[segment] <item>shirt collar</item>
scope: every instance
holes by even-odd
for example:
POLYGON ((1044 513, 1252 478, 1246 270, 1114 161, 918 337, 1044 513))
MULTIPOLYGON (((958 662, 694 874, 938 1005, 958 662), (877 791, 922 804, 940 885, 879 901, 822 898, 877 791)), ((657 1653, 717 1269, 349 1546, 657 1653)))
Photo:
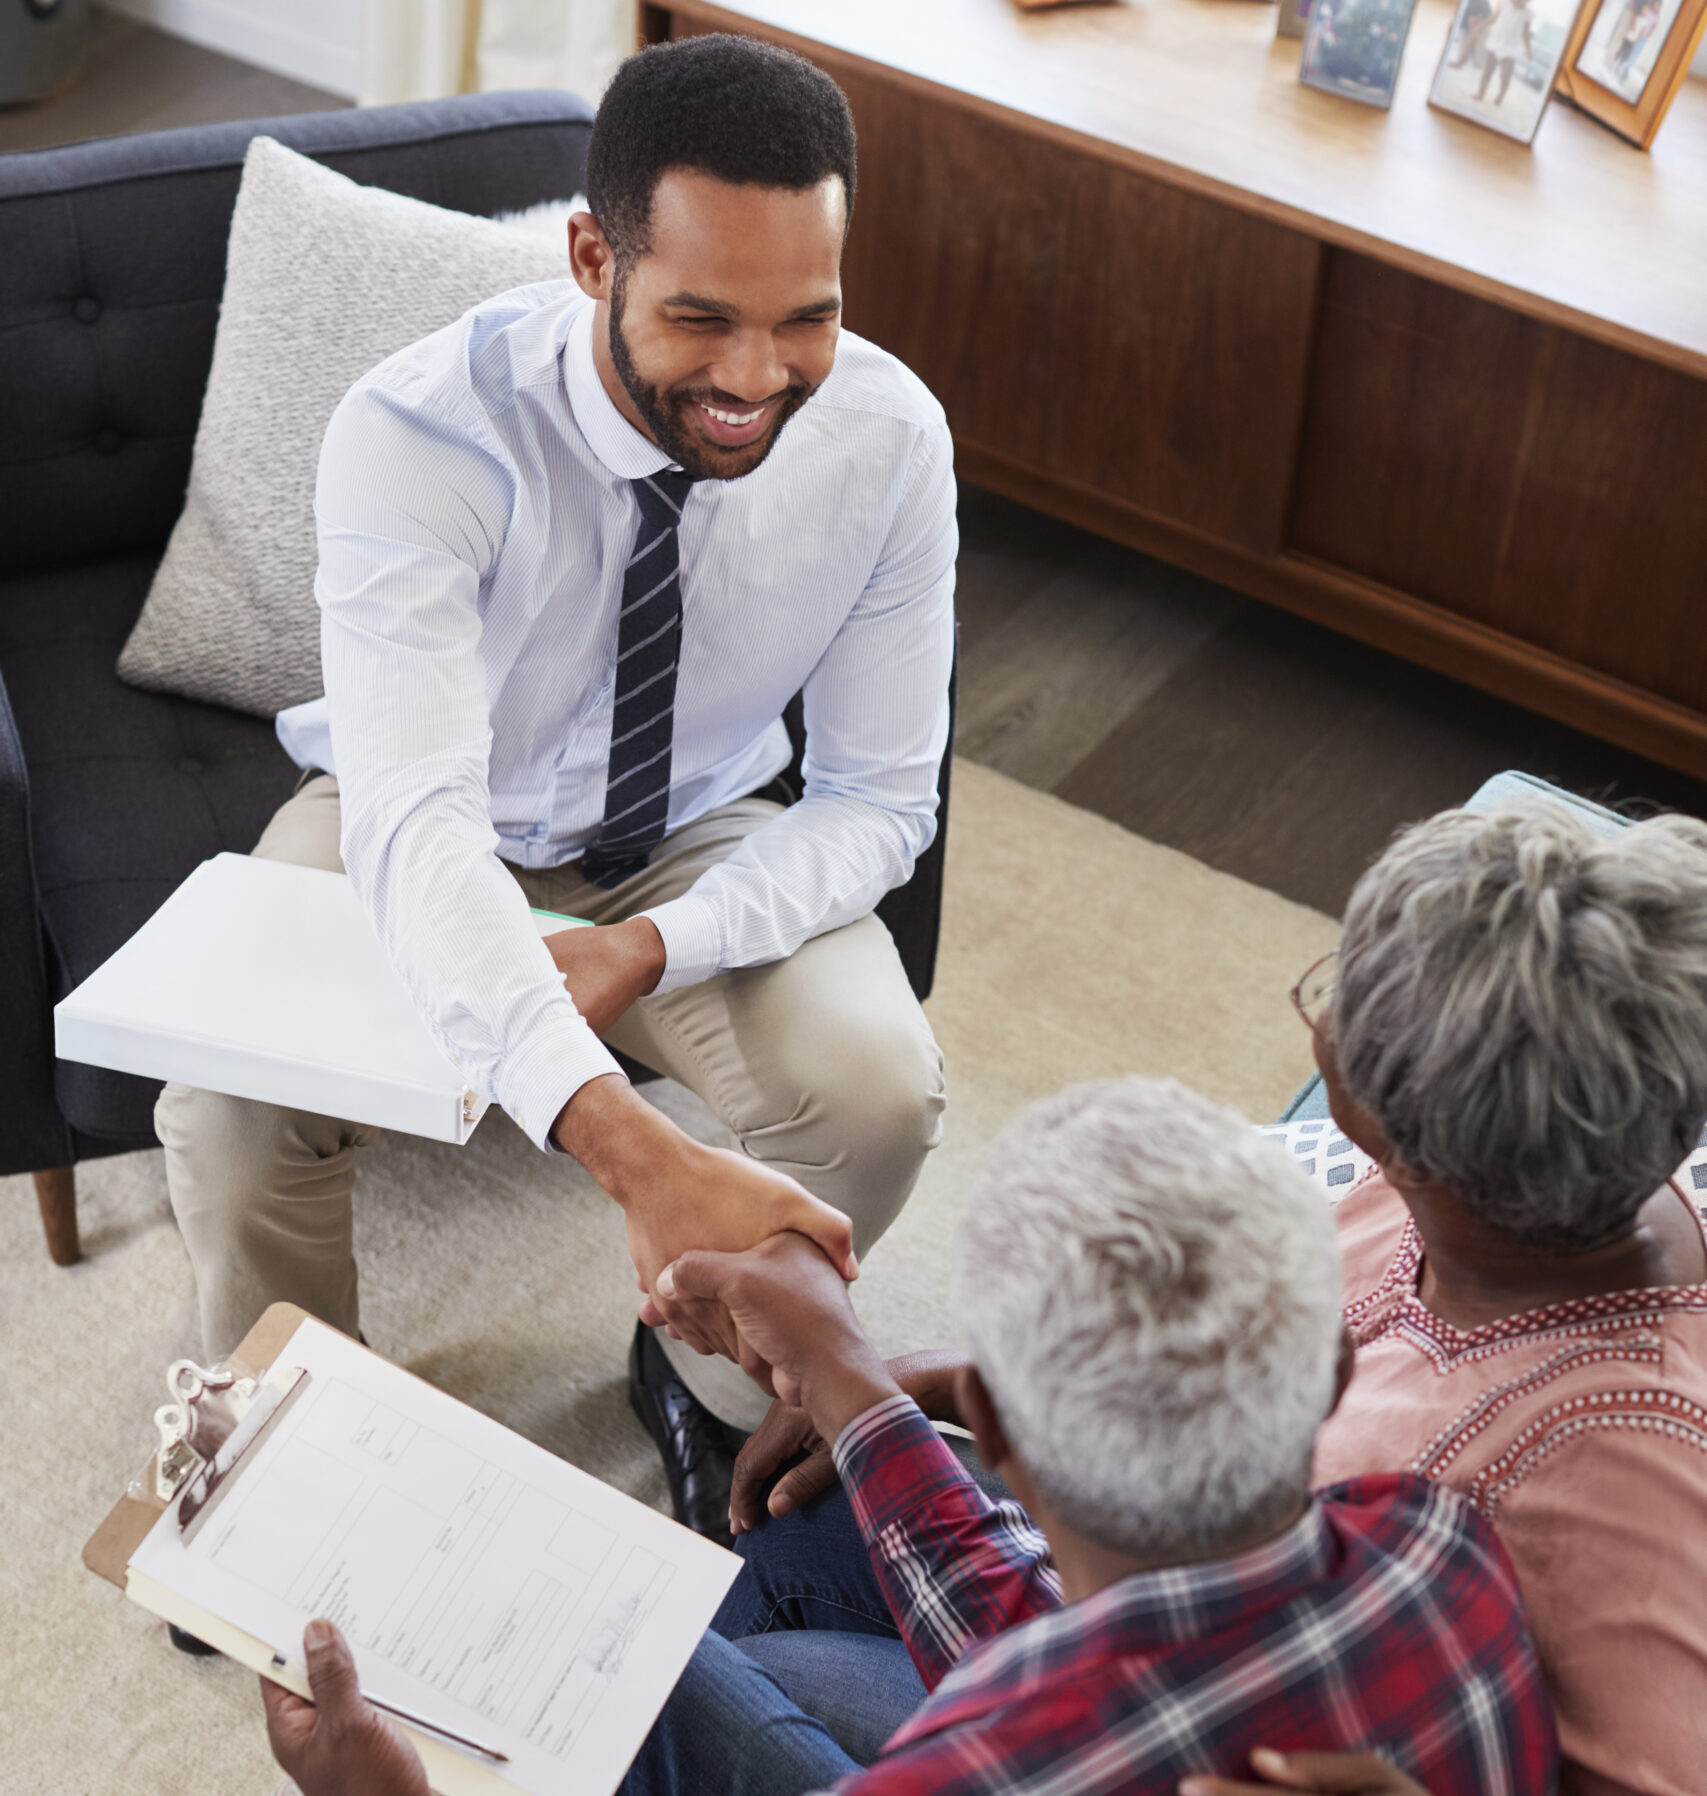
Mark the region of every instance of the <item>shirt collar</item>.
POLYGON ((1101 1591, 1087 1601, 1089 1626, 1116 1626, 1136 1649, 1168 1646, 1248 1623, 1255 1615, 1300 1596, 1326 1576, 1332 1560, 1332 1540, 1318 1499, 1312 1499, 1297 1523, 1271 1541, 1231 1558, 1137 1573, 1101 1591))
POLYGON ((1250 1626, 1265 1613, 1303 1596, 1327 1577, 1333 1565, 1336 1544, 1319 1499, 1313 1499, 1301 1519, 1273 1541, 1229 1559, 1137 1573, 1079 1601, 1048 1612, 973 1649, 948 1673, 924 1708, 890 1741, 890 1749, 964 1723, 997 1707, 1031 1699, 1037 1692, 1114 1658, 1151 1655, 1183 1643, 1250 1626))
POLYGON ((608 395, 595 364, 593 331, 597 313, 597 304, 590 303, 581 308, 571 322, 563 356, 564 379, 574 419, 591 449, 612 473, 625 480, 635 480, 676 465, 666 453, 628 422, 608 395))

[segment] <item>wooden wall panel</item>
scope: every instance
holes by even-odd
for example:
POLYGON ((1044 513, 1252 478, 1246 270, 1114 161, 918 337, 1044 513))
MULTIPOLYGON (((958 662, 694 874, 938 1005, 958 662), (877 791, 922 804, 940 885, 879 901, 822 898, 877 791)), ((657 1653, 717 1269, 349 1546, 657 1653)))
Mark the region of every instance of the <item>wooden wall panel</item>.
POLYGON ((1158 515, 1265 553, 1281 547, 1313 326, 1319 247, 1307 238, 952 107, 932 104, 847 68, 833 69, 852 101, 861 139, 861 187, 845 270, 848 324, 903 358, 939 395, 959 439, 1025 458, 1058 478, 1081 482, 1158 515))
POLYGON ((1707 699, 1707 384, 1349 253, 1329 251, 1290 541, 1306 554, 1416 596, 1591 668, 1698 709, 1707 699))

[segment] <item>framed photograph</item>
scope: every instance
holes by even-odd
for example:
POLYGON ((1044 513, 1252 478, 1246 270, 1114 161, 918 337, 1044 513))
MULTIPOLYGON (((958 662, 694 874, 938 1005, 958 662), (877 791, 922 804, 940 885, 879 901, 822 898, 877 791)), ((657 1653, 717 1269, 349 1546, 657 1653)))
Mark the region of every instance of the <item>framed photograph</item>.
POLYGON ((1461 0, 1430 91, 1430 103, 1527 144, 1532 142, 1565 54, 1580 0, 1461 0))
POLYGON ((1305 84, 1383 109, 1390 107, 1416 0, 1311 0, 1300 67, 1300 80, 1305 84))
POLYGON ((1707 24, 1707 0, 1586 0, 1568 41, 1558 79, 1558 89, 1580 108, 1644 149, 1650 145, 1686 73, 1707 24))

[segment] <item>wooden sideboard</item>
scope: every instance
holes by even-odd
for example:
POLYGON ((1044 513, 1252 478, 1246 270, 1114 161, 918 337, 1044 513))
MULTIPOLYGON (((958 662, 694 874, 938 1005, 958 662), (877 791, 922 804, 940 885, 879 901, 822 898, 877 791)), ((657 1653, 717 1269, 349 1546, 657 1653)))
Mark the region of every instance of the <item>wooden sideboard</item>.
POLYGON ((1296 41, 1273 39, 1274 7, 1251 0, 1144 0, 1024 14, 1004 0, 673 0, 642 9, 650 39, 733 29, 785 44, 825 67, 847 91, 860 133, 860 188, 845 270, 846 323, 905 359, 945 404, 963 477, 1702 777, 1707 777, 1707 123, 1707 82, 1687 81, 1651 153, 1642 154, 1555 99, 1530 150, 1427 107, 1426 93, 1451 21, 1448 0, 1421 0, 1390 114, 1299 86, 1296 41))

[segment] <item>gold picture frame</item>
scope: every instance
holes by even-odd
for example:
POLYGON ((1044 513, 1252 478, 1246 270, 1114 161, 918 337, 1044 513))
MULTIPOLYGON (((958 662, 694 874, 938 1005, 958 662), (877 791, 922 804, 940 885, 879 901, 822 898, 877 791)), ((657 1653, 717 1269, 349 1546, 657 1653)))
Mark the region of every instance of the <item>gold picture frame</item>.
POLYGON ((1585 0, 1567 41, 1554 89, 1599 122, 1641 148, 1647 150, 1686 75, 1707 24, 1707 0, 1585 0))

